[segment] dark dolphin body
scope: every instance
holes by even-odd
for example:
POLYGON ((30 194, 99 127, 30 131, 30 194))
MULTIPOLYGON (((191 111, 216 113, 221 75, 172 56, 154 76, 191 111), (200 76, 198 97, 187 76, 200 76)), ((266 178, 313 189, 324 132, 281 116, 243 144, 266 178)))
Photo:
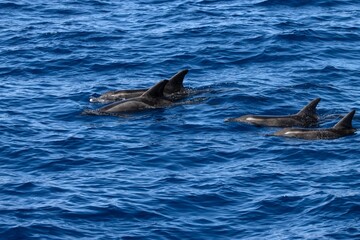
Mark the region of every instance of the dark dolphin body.
POLYGON ((278 136, 294 138, 298 138, 311 140, 322 139, 334 139, 354 134, 356 130, 352 126, 352 120, 355 114, 355 110, 353 110, 340 120, 334 127, 325 129, 315 129, 293 128, 286 128, 277 132, 272 135, 278 136))
POLYGON ((116 102, 105 106, 99 109, 95 110, 89 110, 85 111, 86 114, 99 115, 107 114, 112 115, 131 112, 135 112, 144 110, 148 109, 161 108, 171 105, 173 102, 165 98, 164 97, 163 93, 165 85, 168 83, 168 80, 161 81, 138 97, 133 98, 116 102))
POLYGON ((252 124, 258 126, 281 127, 291 127, 295 126, 302 127, 307 127, 317 125, 318 121, 318 116, 316 112, 316 107, 320 101, 320 97, 313 100, 300 111, 296 114, 284 116, 271 116, 251 115, 247 115, 236 118, 230 118, 225 121, 240 122, 252 124))
MULTIPOLYGON (((188 70, 186 69, 180 71, 176 74, 170 78, 164 89, 164 95, 169 98, 171 98, 175 100, 182 97, 186 95, 186 91, 183 85, 183 81, 185 76, 188 72, 188 70)), ((100 97, 96 98, 90 98, 90 102, 100 102, 102 103, 118 101, 132 98, 141 96, 142 94, 148 90, 149 89, 138 89, 134 90, 122 90, 112 91, 102 94, 100 97)))

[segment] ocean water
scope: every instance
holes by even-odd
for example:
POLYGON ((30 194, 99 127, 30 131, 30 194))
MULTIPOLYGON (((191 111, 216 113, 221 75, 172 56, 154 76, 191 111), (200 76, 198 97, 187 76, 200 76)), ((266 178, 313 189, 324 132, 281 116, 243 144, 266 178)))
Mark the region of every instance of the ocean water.
MULTIPOLYGON (((15 1, 1 0, 0 8, 0 239, 287 239, 360 239, 360 161, 359 134, 333 140, 308 141, 267 136, 279 129, 224 122, 226 118, 250 114, 293 114, 317 96, 322 99, 318 107, 322 128, 334 126, 340 116, 360 107, 360 4, 355 0, 228 0, 224 1, 202 0, 134 0, 130 1, 90 0, 23 0, 15 1), (181 69, 190 69, 183 84, 198 93, 175 106, 118 117, 81 115, 85 109, 96 109, 103 105, 90 103, 89 98, 111 90, 149 87, 158 81, 170 77, 181 69)), ((354 127, 360 128, 358 112, 353 121, 354 127)))

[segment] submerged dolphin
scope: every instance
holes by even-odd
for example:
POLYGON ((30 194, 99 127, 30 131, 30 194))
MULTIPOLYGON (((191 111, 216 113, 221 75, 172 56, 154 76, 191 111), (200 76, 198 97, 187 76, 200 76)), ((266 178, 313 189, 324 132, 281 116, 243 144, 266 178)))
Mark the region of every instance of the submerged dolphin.
POLYGON ((291 127, 295 126, 302 127, 307 127, 317 125, 318 120, 318 116, 316 113, 316 107, 320 101, 320 97, 313 100, 301 110, 296 114, 284 116, 271 116, 251 115, 247 115, 236 118, 230 118, 225 121, 240 122, 252 124, 259 126, 280 127, 291 127))
MULTIPOLYGON (((142 94, 148 90, 149 89, 138 89, 134 90, 124 90, 110 91, 103 94, 99 97, 95 98, 90 98, 90 102, 102 102, 100 103, 112 102, 127 99, 141 96, 142 94)), ((184 89, 183 82, 184 78, 188 71, 187 69, 180 71, 170 78, 164 89, 164 95, 168 97, 176 99, 186 94, 185 87, 184 89)))
POLYGON ((352 120, 355 114, 355 110, 353 110, 340 120, 336 125, 331 128, 323 129, 315 129, 293 128, 286 128, 277 132, 272 135, 277 136, 296 138, 307 139, 311 140, 322 139, 334 139, 354 134, 356 130, 352 126, 352 120))
POLYGON ((165 99, 163 93, 165 85, 168 83, 168 80, 163 80, 158 83, 138 97, 133 98, 116 102, 105 106, 99 109, 95 110, 89 110, 84 113, 97 115, 108 114, 117 114, 121 113, 141 111, 147 109, 162 108, 171 105, 172 101, 165 99))

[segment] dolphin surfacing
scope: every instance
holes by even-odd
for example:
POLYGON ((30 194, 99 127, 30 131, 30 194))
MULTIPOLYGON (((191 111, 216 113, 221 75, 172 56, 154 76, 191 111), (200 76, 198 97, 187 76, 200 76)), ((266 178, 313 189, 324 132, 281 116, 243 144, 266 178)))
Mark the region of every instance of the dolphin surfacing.
POLYGON ((90 102, 96 102, 103 103, 114 102, 126 99, 138 97, 142 95, 143 93, 147 91, 147 89, 137 89, 135 90, 123 90, 111 91, 107 92, 96 98, 92 97, 90 98, 90 102))
POLYGON ((112 103, 101 108, 96 110, 85 111, 86 114, 95 115, 114 115, 123 113, 136 112, 148 109, 163 108, 169 106, 173 102, 165 98, 163 93, 165 85, 168 83, 168 80, 163 80, 158 83, 138 97, 133 98, 112 103))
MULTIPOLYGON (((168 81, 164 89, 164 95, 167 97, 172 98, 175 100, 185 95, 186 95, 186 90, 183 85, 183 83, 185 76, 188 72, 189 70, 185 69, 180 71, 171 77, 168 81)), ((107 92, 96 98, 90 98, 90 102, 98 102, 103 103, 112 102, 138 97, 144 93, 149 89, 136 89, 134 90, 121 90, 111 91, 107 92)))
POLYGON ((236 118, 232 118, 225 120, 232 122, 239 122, 251 124, 258 126, 279 127, 295 127, 293 126, 302 127, 308 127, 317 125, 318 121, 318 116, 316 112, 316 108, 321 99, 317 98, 313 100, 297 113, 295 114, 284 116, 278 116, 250 115, 246 115, 236 118))
POLYGON ((334 139, 354 134, 356 130, 352 125, 352 120, 355 114, 355 110, 353 110, 344 117, 335 125, 331 128, 321 129, 316 129, 294 128, 286 128, 274 133, 273 136, 277 136, 293 138, 297 138, 310 140, 327 139, 334 139))

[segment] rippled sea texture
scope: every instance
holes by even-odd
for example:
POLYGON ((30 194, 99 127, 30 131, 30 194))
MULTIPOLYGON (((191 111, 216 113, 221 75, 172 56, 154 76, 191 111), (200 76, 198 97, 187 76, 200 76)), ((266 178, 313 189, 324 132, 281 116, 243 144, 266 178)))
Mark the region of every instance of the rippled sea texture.
MULTIPOLYGON (((223 122, 226 118, 249 114, 293 114, 315 97, 323 98, 317 109, 321 117, 320 127, 330 127, 338 121, 338 117, 360 106, 360 6, 356 0, 239 0, 217 1, 208 0, 142 1, 79 0, 53 1, 30 0, 0 1, 0 80, 0 239, 307 239, 360 239, 360 165, 359 134, 335 140, 309 141, 266 136, 279 129, 256 127, 238 123, 223 122), (103 105, 89 103, 89 98, 110 90, 148 87, 186 67, 189 71, 184 84, 199 93, 186 99, 186 104, 120 117, 81 115, 83 109, 96 109, 103 105)), ((354 127, 360 128, 358 111, 353 122, 354 127)))

